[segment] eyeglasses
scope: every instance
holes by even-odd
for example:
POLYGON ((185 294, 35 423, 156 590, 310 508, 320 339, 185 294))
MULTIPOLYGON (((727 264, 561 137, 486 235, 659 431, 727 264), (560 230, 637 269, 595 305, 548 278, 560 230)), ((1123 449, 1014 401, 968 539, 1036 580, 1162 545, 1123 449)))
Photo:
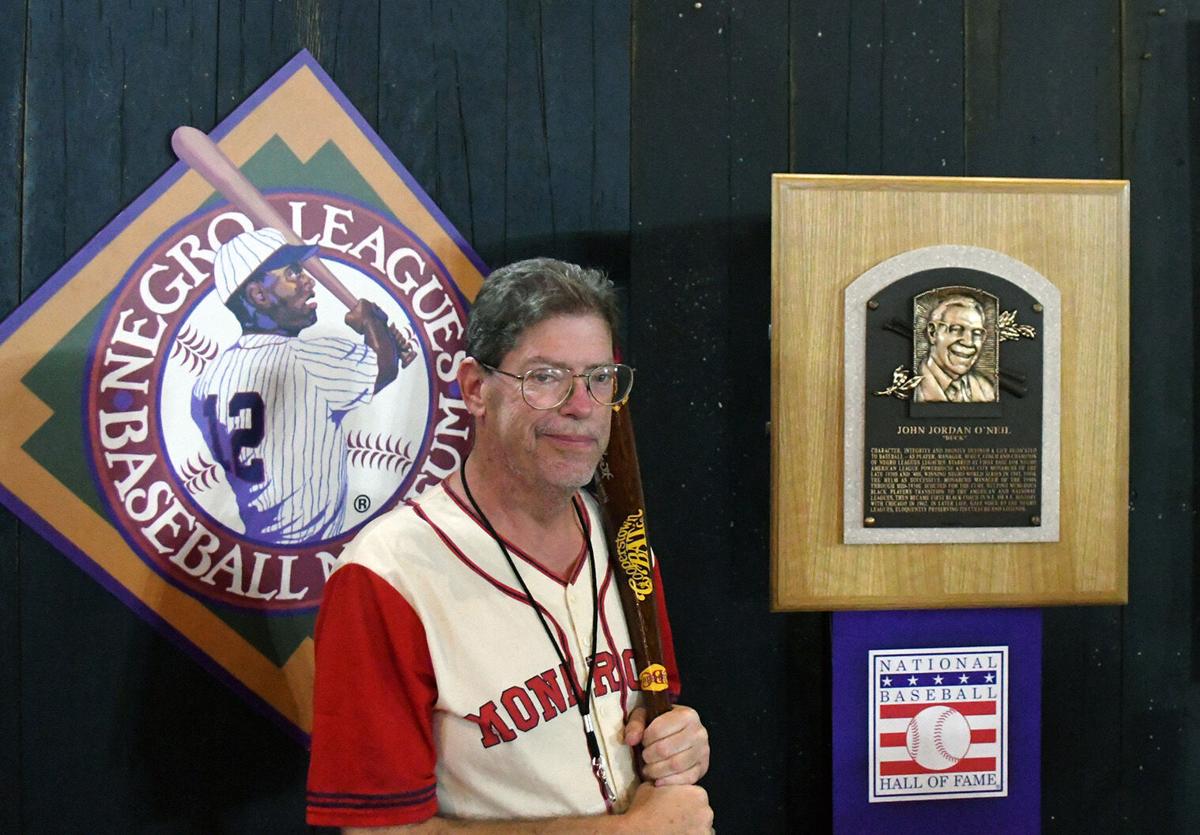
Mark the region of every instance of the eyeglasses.
POLYGON ((486 369, 520 381, 523 399, 534 410, 548 410, 557 408, 567 401, 573 390, 575 378, 583 378, 589 395, 598 403, 604 406, 612 406, 623 402, 629 395, 633 386, 634 368, 623 364, 609 364, 598 366, 584 373, 577 374, 568 369, 556 367, 535 368, 519 375, 508 372, 479 360, 480 365, 486 369))

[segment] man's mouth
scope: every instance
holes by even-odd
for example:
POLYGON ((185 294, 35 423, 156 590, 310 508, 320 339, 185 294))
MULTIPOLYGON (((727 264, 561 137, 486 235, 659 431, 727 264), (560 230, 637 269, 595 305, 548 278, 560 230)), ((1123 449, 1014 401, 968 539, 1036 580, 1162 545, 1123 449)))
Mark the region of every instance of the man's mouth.
POLYGON ((975 348, 966 346, 956 345, 951 345, 947 351, 952 355, 961 359, 971 359, 975 357, 978 352, 975 348))
POLYGON ((598 442, 592 435, 569 432, 561 432, 541 431, 540 435, 554 443, 569 447, 587 448, 592 447, 598 442))

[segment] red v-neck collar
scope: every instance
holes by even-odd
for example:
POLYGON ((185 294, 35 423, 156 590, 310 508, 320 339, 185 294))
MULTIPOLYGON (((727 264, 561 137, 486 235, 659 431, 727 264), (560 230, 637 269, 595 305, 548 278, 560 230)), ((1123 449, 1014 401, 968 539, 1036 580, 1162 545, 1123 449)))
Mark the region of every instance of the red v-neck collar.
MULTIPOLYGON (((526 563, 557 583, 564 586, 571 585, 577 580, 586 561, 587 544, 591 536, 591 519, 586 506, 577 493, 572 497, 572 501, 584 521, 585 528, 583 532, 585 538, 575 559, 565 575, 561 576, 545 567, 540 561, 503 536, 500 537, 506 547, 526 563)), ((470 506, 450 488, 447 482, 443 481, 442 486, 446 493, 462 512, 466 515, 490 536, 485 525, 470 506)))

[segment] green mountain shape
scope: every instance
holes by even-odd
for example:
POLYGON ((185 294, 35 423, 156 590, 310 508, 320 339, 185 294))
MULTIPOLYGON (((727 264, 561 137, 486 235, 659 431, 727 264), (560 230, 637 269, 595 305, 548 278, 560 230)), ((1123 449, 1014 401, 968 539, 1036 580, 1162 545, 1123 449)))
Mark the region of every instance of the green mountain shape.
MULTIPOLYGON (((396 218, 380 197, 331 140, 316 151, 307 163, 301 162, 281 138, 274 136, 240 168, 241 172, 262 192, 295 189, 300 183, 302 190, 326 192, 347 197, 376 211, 394 222, 396 218)), ((204 212, 226 202, 222 196, 215 192, 198 210, 204 212)))

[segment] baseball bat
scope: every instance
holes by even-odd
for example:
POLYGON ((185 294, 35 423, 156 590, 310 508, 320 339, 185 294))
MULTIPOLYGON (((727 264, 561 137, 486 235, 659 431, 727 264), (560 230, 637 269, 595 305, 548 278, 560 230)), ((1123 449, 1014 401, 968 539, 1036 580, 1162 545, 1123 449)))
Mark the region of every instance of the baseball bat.
POLYGON ((647 725, 670 708, 668 688, 669 684, 658 617, 659 590, 655 586, 654 559, 647 535, 645 507, 633 428, 627 401, 613 407, 609 445, 601 461, 596 478, 598 499, 602 507, 611 554, 616 563, 619 592, 630 635, 645 708, 647 725))
MULTIPOLYGON (((281 233, 289 244, 299 245, 303 243, 287 222, 207 135, 194 127, 182 126, 173 131, 171 142, 175 154, 231 203, 237 209, 247 215, 257 228, 270 227, 281 233)), ((353 309, 358 301, 315 253, 303 264, 309 273, 327 289, 348 309, 353 309)))

